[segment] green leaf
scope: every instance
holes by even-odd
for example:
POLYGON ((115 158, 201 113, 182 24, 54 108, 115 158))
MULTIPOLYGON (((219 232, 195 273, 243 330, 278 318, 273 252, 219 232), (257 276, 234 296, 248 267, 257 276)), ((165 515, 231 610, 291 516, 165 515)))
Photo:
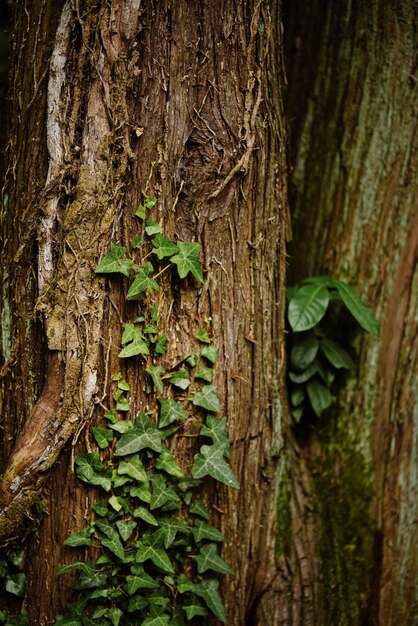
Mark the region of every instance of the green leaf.
POLYGON ((202 328, 195 334, 195 338, 199 340, 200 342, 210 344, 212 340, 211 339, 208 335, 207 329, 206 328, 202 328))
POLYGON ((132 574, 126 576, 126 588, 129 595, 135 594, 138 589, 154 589, 158 588, 158 584, 150 575, 145 572, 143 567, 139 565, 133 565, 131 569, 132 574))
POLYGON ((379 325, 371 309, 362 302, 358 294, 350 285, 343 281, 339 280, 334 280, 333 283, 347 308, 360 325, 363 328, 375 337, 379 337, 379 325))
POLYGON ((139 249, 142 245, 142 239, 140 235, 135 235, 135 236, 132 242, 132 248, 137 249, 139 249))
POLYGON ((188 621, 192 620, 195 616, 203 616, 208 615, 207 611, 200 605, 194 604, 190 604, 192 605, 182 605, 182 609, 185 611, 188 621))
POLYGON ((216 362, 218 354, 218 347, 216 346, 210 345, 212 346, 204 346, 201 351, 201 356, 205 358, 213 364, 216 362))
POLYGON ((149 351, 148 345, 143 339, 137 338, 122 349, 119 354, 119 358, 127 358, 141 354, 148 355, 149 351))
POLYGON ((204 600, 207 606, 218 619, 224 623, 226 622, 226 618, 225 609, 220 595, 218 591, 219 581, 215 579, 207 579, 198 584, 193 586, 193 592, 204 600))
POLYGON ((111 429, 121 434, 122 434, 133 428, 134 426, 132 422, 128 420, 118 420, 118 421, 112 424, 110 424, 110 429, 111 429))
POLYGON ((138 517, 147 523, 153 526, 159 526, 158 521, 155 517, 146 507, 140 506, 134 510, 133 515, 134 517, 138 517))
POLYGON ((161 374, 162 376, 165 372, 165 371, 160 365, 156 366, 151 366, 147 368, 146 367, 146 371, 151 377, 155 387, 159 392, 159 393, 163 393, 163 382, 161 379, 161 374))
POLYGON ((142 192, 145 198, 145 204, 147 208, 148 209, 149 209, 153 208, 157 201, 157 199, 153 196, 149 196, 143 192, 142 192))
POLYGON ((340 346, 337 342, 327 339, 323 339, 320 343, 320 348, 323 353, 331 364, 337 369, 342 368, 350 369, 354 368, 354 363, 347 351, 340 346))
POLYGON ((304 383, 317 373, 318 369, 318 364, 315 360, 307 369, 302 372, 294 373, 296 372, 289 371, 289 377, 291 381, 297 384, 304 383))
POLYGON ((291 350, 290 360, 292 367, 298 370, 305 370, 314 360, 317 354, 319 346, 318 340, 311 332, 295 337, 294 344, 291 350))
POLYGON ((91 540, 90 536, 93 531, 89 526, 87 528, 75 533, 67 538, 64 542, 65 546, 75 547, 82 546, 91 546, 91 540))
POLYGON ((146 607, 148 606, 149 602, 141 595, 136 595, 129 599, 128 610, 130 612, 141 611, 146 607))
POLYGON ((216 391, 216 387, 213 385, 204 385, 201 390, 197 392, 194 396, 193 401, 193 405, 201 407, 215 413, 220 410, 220 403, 216 391))
POLYGON ((184 477, 184 472, 172 456, 170 452, 166 449, 160 454, 158 459, 156 463, 156 468, 162 470, 175 477, 180 478, 184 477))
POLYGON ((225 448, 223 444, 219 443, 209 446, 204 444, 195 458, 192 470, 192 476, 197 479, 202 478, 207 475, 211 476, 220 482, 230 487, 239 488, 239 484, 236 478, 228 464, 224 459, 225 448))
POLYGON ((117 469, 117 473, 120 475, 127 475, 131 477, 140 482, 147 482, 147 475, 144 467, 141 461, 138 456, 133 456, 128 458, 121 461, 120 462, 117 469))
POLYGON ((130 386, 128 382, 126 380, 122 379, 118 381, 118 389, 119 389, 126 392, 130 390, 130 386))
POLYGON ((179 498, 174 490, 168 487, 167 487, 165 479, 161 475, 157 475, 151 479, 152 487, 153 487, 151 500, 150 505, 151 510, 162 507, 165 504, 171 502, 179 502, 179 498))
POLYGON ((333 401, 333 398, 328 388, 321 384, 318 380, 314 378, 308 382, 307 387, 308 396, 315 414, 320 417, 321 413, 331 405, 333 401))
POLYGON ((123 434, 121 438, 116 445, 115 450, 115 456, 124 456, 136 453, 141 450, 148 448, 160 453, 163 449, 161 441, 161 435, 158 431, 147 433, 135 427, 123 434))
POLYGON ((123 611, 116 607, 113 607, 107 610, 107 618, 112 622, 113 626, 119 626, 120 620, 123 615, 123 611))
POLYGON ((298 332, 305 331, 316 326, 325 314, 329 303, 329 293, 326 287, 319 285, 314 285, 310 284, 298 288, 296 292, 289 303, 288 310, 288 319, 293 332, 298 332))
POLYGON ((199 260, 200 244, 196 242, 191 242, 187 243, 179 241, 177 244, 178 248, 178 253, 171 257, 170 261, 177 265, 177 270, 180 278, 182 279, 186 277, 189 272, 191 272, 197 280, 204 283, 201 265, 199 260))
POLYGON ((191 505, 189 508, 190 513, 192 513, 196 515, 198 515, 206 520, 209 520, 210 518, 209 512, 203 503, 200 499, 196 499, 191 505))
POLYGON ((197 356, 194 354, 190 354, 185 360, 188 365, 192 367, 195 367, 197 363, 197 356))
POLYGON ((305 398, 305 390, 304 386, 300 385, 296 385, 292 387, 291 396, 291 401, 292 407, 296 407, 300 405, 303 401, 305 398))
POLYGON ((298 423, 302 417, 303 415, 303 411, 304 411, 303 407, 298 407, 297 409, 293 409, 291 412, 291 415, 294 420, 298 423))
POLYGON ((138 524, 133 520, 121 520, 116 522, 116 526, 123 541, 127 541, 135 529, 138 524))
POLYGON ((111 487, 111 470, 104 467, 100 460, 98 452, 93 452, 80 455, 76 458, 76 473, 79 479, 92 485, 101 486, 106 491, 110 491, 111 487))
POLYGON ((211 383, 212 381, 213 376, 213 372, 212 368, 206 367, 205 367, 195 373, 195 378, 197 379, 201 379, 206 381, 207 382, 211 383))
POLYGON ((149 237, 150 236, 157 235, 162 233, 162 226, 156 220, 152 219, 148 219, 149 220, 146 220, 147 227, 146 225, 145 231, 149 237))
POLYGON ((214 415, 209 414, 206 418, 206 424, 202 425, 200 431, 200 435, 210 437, 213 443, 214 444, 218 443, 224 445, 224 454, 228 459, 230 456, 229 449, 230 445, 226 428, 226 417, 219 418, 214 415))
POLYGON ((128 400, 124 398, 122 398, 117 402, 116 407, 117 411, 127 412, 130 411, 130 406, 128 400))
POLYGON ((210 525, 203 521, 197 520, 192 530, 193 537, 196 543, 200 543, 202 540, 207 539, 211 541, 216 541, 221 542, 225 541, 225 536, 216 528, 210 525))
POLYGON ((130 271, 133 264, 131 260, 126 258, 126 247, 120 247, 112 243, 111 244, 111 252, 101 260, 95 270, 95 273, 100 274, 117 273, 121 273, 129 278, 130 271))
POLYGON ((6 576, 5 581, 5 589, 10 593, 19 597, 23 597, 25 593, 26 581, 26 577, 24 573, 17 573, 6 576))
POLYGON ((114 439, 114 434, 111 430, 97 427, 93 427, 92 430, 93 436, 99 448, 104 449, 108 447, 110 442, 114 439))
POLYGON ((129 289, 127 296, 127 300, 136 300, 140 299, 142 293, 147 291, 151 292, 154 290, 160 290, 157 282, 151 278, 149 276, 144 268, 140 268, 136 277, 134 281, 129 289))
POLYGON ((164 532, 164 545, 167 550, 175 540, 176 536, 178 532, 187 533, 189 532, 188 523, 184 520, 178 520, 172 518, 168 519, 164 519, 160 520, 160 525, 164 532))
POLYGON ((136 554, 136 562, 141 563, 150 560, 163 571, 173 574, 175 570, 164 548, 160 547, 163 539, 163 536, 159 530, 151 536, 148 546, 144 541, 138 541, 138 550, 136 554))
POLYGON ((169 382, 173 385, 183 390, 185 390, 189 387, 190 383, 188 372, 185 368, 180 368, 174 375, 169 378, 169 382))
POLYGON ((101 545, 107 548, 121 560, 124 561, 125 559, 125 555, 123 546, 116 531, 114 531, 111 537, 104 537, 100 539, 101 545))
POLYGON ((152 241, 153 246, 152 253, 156 254, 159 260, 161 260, 165 257, 170 257, 174 255, 178 252, 178 246, 173 242, 164 238, 161 234, 157 234, 152 241))
POLYGON ((194 557, 197 563, 198 571, 201 574, 208 570, 212 570, 222 574, 234 574, 234 570, 218 555, 218 549, 216 544, 211 543, 200 548, 200 553, 198 556, 194 557))
POLYGON ((140 219, 145 220, 146 216, 146 211, 145 206, 144 206, 141 204, 140 203, 137 209, 134 214, 136 216, 140 219))
POLYGON ((155 346, 155 353, 163 355, 166 354, 167 350, 167 345, 168 339, 167 335, 163 335, 157 339, 155 346))
POLYGON ((159 428, 163 428, 169 425, 174 422, 178 419, 185 419, 189 416, 177 401, 171 399, 159 398, 158 401, 160 405, 159 428))
POLYGON ((143 622, 142 621, 140 626, 169 626, 170 622, 170 616, 166 614, 160 614, 158 615, 147 617, 143 622))
POLYGON ((131 487, 129 493, 131 497, 136 497, 143 501, 147 503, 151 503, 151 493, 147 485, 143 485, 139 486, 131 487))

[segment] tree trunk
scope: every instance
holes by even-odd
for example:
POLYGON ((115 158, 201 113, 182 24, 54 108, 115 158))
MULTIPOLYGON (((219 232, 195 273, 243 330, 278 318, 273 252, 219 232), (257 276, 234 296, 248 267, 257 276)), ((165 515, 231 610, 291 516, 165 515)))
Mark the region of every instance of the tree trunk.
MULTIPOLYGON (((58 566, 74 558, 74 552, 62 546, 65 537, 84 526, 94 494, 79 485, 72 471, 73 456, 88 446, 90 424, 99 422, 110 392, 110 376, 121 369, 131 386, 132 415, 149 401, 143 390, 145 373, 137 363, 120 363, 120 326, 134 310, 125 303, 126 280, 98 279, 93 270, 113 242, 129 246, 138 228, 133 213, 144 189, 158 198, 156 213, 167 237, 201 241, 206 282, 201 289, 192 279, 183 288, 167 273, 159 296, 160 320, 174 346, 167 355, 166 370, 193 349, 195 334, 205 316, 212 317, 214 339, 220 350, 215 377, 233 448, 233 467, 242 487, 235 493, 221 487, 206 494, 227 540, 223 555, 237 573, 223 586, 229 624, 277 624, 273 609, 266 614, 262 599, 274 576, 275 511, 279 461, 283 444, 282 421, 284 244, 287 230, 285 134, 282 109, 281 16, 279 2, 166 2, 115 0, 111 3, 16 2, 11 77, 11 106, 2 220, 2 373, 0 393, 4 471, 0 533, 3 543, 18 535, 27 517, 37 526, 26 549, 27 594, 24 602, 32 624, 49 624, 70 597, 63 580, 55 578, 58 566)), ((187 460, 191 451, 181 447, 177 453, 187 460)))
POLYGON ((292 579, 292 594, 299 601, 283 611, 292 615, 285 624, 415 624, 418 618, 417 573, 417 461, 418 430, 417 347, 416 341, 418 221, 416 175, 417 162, 416 3, 401 0, 390 3, 380 0, 373 2, 289 2, 287 8, 288 112, 291 123, 293 170, 291 184, 294 240, 291 249, 291 274, 294 282, 308 276, 326 274, 352 283, 375 312, 381 328, 379 341, 345 328, 342 334, 351 335, 358 354, 358 370, 339 394, 337 416, 324 421, 308 438, 294 440, 298 463, 291 468, 292 488, 293 535, 288 550, 287 570, 292 579), (366 522, 368 508, 375 532, 373 544, 366 522), (359 547, 363 550, 363 563, 356 557, 359 547), (375 495, 369 509, 371 486, 375 495))

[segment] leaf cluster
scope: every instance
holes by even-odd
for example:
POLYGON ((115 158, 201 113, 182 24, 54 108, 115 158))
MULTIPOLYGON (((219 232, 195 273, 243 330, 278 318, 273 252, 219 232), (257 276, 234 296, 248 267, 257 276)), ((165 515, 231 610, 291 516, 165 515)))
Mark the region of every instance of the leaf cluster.
POLYGON ((370 308, 363 303, 355 290, 346 282, 331 278, 321 276, 306 279, 298 287, 288 289, 288 302, 287 317, 291 330, 289 342, 288 369, 288 380, 292 419, 298 422, 307 411, 312 410, 318 418, 334 401, 332 388, 341 371, 353 369, 354 363, 348 350, 337 341, 326 316, 332 302, 334 306, 343 306, 363 328, 376 338, 379 332, 378 324, 370 308))
MULTIPOLYGON (((8 595, 20 598, 24 597, 26 585, 26 575, 22 572, 23 560, 23 547, 16 548, 9 547, 3 548, 0 552, 0 596, 4 597, 8 595)), ((28 615, 24 612, 12 616, 0 608, 0 624, 7 626, 28 626, 28 615)))

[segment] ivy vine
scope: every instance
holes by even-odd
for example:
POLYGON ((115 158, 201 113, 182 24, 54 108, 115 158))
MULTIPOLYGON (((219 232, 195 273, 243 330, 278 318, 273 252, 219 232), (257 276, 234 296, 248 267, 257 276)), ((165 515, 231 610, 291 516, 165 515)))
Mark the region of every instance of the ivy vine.
POLYGON ((78 576, 74 589, 74 601, 68 604, 66 614, 57 617, 55 624, 61 626, 182 626, 216 618, 225 623, 225 610, 219 590, 218 576, 234 573, 218 552, 225 536, 210 523, 210 514, 198 494, 203 479, 210 477, 230 487, 240 487, 229 465, 230 450, 225 417, 219 417, 220 403, 213 380, 213 368, 219 353, 210 336, 210 319, 196 333, 197 353, 187 355, 169 372, 160 363, 168 349, 168 336, 161 333, 158 324, 158 307, 154 297, 160 288, 157 277, 171 268, 181 280, 191 275, 199 282, 203 282, 199 243, 168 240, 164 237, 161 224, 147 215, 157 202, 155 197, 144 194, 144 200, 135 213, 142 227, 132 243, 132 259, 125 248, 112 243, 110 251, 99 263, 95 271, 99 274, 120 274, 134 277, 127 293, 127 300, 139 302, 137 316, 123 324, 119 358, 139 358, 152 406, 147 406, 133 418, 129 402, 130 385, 120 372, 114 375, 113 407, 104 413, 105 425, 91 429, 97 450, 78 455, 75 462, 77 478, 101 490, 104 496, 93 505, 92 522, 65 540, 66 546, 91 548, 90 553, 99 555, 95 560, 76 562, 60 567, 59 576, 76 569, 78 576), (185 420, 193 420, 200 446, 190 470, 182 468, 170 449, 170 439, 181 430, 185 420))

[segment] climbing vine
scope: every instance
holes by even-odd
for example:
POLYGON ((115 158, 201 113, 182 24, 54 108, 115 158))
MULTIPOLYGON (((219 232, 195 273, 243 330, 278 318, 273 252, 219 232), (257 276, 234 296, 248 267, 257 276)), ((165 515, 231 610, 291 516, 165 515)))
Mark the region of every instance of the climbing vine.
POLYGON ((141 231, 132 242, 132 257, 139 256, 139 262, 127 255, 127 248, 112 243, 110 252, 98 263, 96 274, 135 275, 127 293, 127 301, 138 301, 138 311, 133 319, 123 324, 119 359, 137 358, 140 362, 150 403, 133 417, 129 401, 130 384, 119 372, 113 375, 113 406, 104 412, 105 426, 91 428, 97 449, 78 456, 75 461, 76 473, 80 480, 101 490, 104 496, 93 505, 91 523, 68 538, 65 546, 90 548, 97 559, 62 565, 59 575, 76 570, 78 577, 74 586, 74 601, 68 604, 66 615, 57 616, 55 624, 62 626, 107 626, 111 625, 174 626, 197 623, 212 617, 225 622, 225 610, 219 591, 218 575, 233 574, 232 570, 219 554, 219 547, 225 539, 222 533, 210 523, 210 514, 198 493, 204 479, 214 479, 230 487, 239 488, 238 483, 229 465, 230 447, 226 429, 226 418, 219 416, 220 403, 213 380, 213 369, 219 352, 210 335, 210 319, 206 319, 195 335, 197 349, 195 353, 185 355, 172 370, 166 371, 160 362, 168 350, 168 336, 160 332, 158 323, 159 313, 154 294, 159 291, 158 276, 172 268, 181 280, 191 275, 201 283, 204 279, 199 257, 200 245, 196 242, 170 241, 164 237, 161 224, 147 216, 157 202, 154 197, 144 194, 144 200, 135 213, 141 225, 141 231), (194 425, 199 448, 191 468, 182 468, 170 448, 170 443, 189 419, 194 425))

